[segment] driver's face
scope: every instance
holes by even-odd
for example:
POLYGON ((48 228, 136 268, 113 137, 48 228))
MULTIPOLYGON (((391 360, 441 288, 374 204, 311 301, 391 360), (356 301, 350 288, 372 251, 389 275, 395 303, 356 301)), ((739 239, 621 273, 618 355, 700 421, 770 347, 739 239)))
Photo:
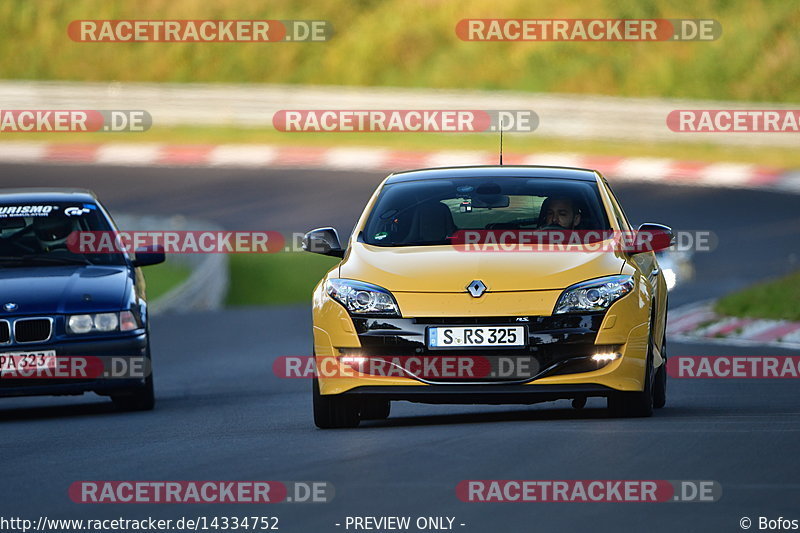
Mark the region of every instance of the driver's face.
POLYGON ((551 202, 545 214, 546 225, 557 225, 567 229, 573 229, 579 222, 579 216, 575 212, 572 203, 566 200, 555 199, 551 202))

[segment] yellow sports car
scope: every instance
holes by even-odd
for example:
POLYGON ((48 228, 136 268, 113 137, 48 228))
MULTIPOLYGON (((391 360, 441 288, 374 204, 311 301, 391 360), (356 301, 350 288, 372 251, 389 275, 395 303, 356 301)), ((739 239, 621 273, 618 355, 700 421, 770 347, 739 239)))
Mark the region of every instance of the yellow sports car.
POLYGON ((649 416, 666 402, 666 344, 667 288, 653 249, 670 245, 673 232, 666 226, 645 223, 634 232, 604 177, 598 171, 574 168, 527 166, 474 166, 417 170, 392 174, 376 189, 344 249, 334 228, 320 228, 305 234, 304 250, 343 258, 316 286, 313 296, 313 335, 316 375, 313 381, 314 420, 319 428, 356 427, 361 420, 388 418, 391 401, 480 404, 533 403, 571 398, 574 407, 582 409, 588 397, 606 397, 612 416, 649 416))

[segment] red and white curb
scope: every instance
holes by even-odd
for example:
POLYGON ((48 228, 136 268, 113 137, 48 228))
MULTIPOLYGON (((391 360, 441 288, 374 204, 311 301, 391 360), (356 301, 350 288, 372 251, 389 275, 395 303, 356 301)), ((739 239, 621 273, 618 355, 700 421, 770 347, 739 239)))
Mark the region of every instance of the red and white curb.
POLYGON ((680 307, 669 311, 667 331, 671 339, 690 342, 712 342, 747 346, 768 345, 789 348, 800 348, 800 322, 751 318, 728 317, 719 315, 713 311, 713 302, 704 302, 680 307))
MULTIPOLYGON (((498 156, 496 152, 459 150, 441 151, 407 151, 368 147, 309 147, 286 145, 230 144, 216 145, 127 144, 121 143, 95 144, 72 144, 9 141, 0 143, 0 163, 61 164, 140 166, 246 168, 276 168, 291 167, 359 171, 392 171, 445 166, 482 165, 498 164, 498 156)), ((658 158, 595 156, 572 153, 504 153, 504 163, 510 165, 553 165, 595 169, 617 180, 623 180, 706 186, 766 189, 775 189, 800 193, 800 173, 758 165, 734 163, 707 163, 658 158)))

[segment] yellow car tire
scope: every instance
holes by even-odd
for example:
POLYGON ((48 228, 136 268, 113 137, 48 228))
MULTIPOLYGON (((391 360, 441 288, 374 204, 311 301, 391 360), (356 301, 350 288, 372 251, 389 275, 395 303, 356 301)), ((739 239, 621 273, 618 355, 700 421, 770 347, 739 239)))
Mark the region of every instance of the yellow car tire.
POLYGON ((319 381, 314 377, 312 386, 313 388, 313 409, 315 425, 321 429, 350 428, 354 428, 358 426, 360 422, 360 417, 359 406, 357 402, 350 398, 334 395, 324 396, 320 394, 319 381))

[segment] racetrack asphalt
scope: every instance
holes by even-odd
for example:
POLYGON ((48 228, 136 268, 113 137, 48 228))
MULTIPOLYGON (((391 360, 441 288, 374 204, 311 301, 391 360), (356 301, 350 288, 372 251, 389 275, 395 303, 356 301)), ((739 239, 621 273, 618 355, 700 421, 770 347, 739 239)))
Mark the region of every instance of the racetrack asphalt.
MULTIPOLYGON (((343 531, 347 515, 454 516, 457 531, 740 531, 739 518, 758 516, 800 518, 800 464, 797 460, 800 407, 797 380, 670 380, 668 405, 649 419, 608 419, 601 400, 591 400, 584 410, 573 410, 566 401, 530 406, 437 406, 395 402, 390 420, 365 423, 357 430, 320 431, 313 427, 309 381, 280 379, 272 374, 272 360, 281 355, 310 354, 310 309, 300 305, 278 308, 251 308, 155 317, 152 328, 158 408, 152 413, 115 413, 107 400, 91 395, 80 397, 3 399, 0 414, 4 458, 0 488, 0 516, 83 518, 278 515, 281 530, 289 532, 343 531), (336 486, 336 498, 329 504, 223 505, 78 505, 69 500, 66 489, 76 480, 215 480, 325 480, 336 486), (463 503, 456 498, 455 485, 464 479, 628 479, 715 480, 722 485, 722 498, 716 503, 463 503)), ((228 229, 299 231, 330 224, 347 234, 381 176, 377 174, 289 170, 167 169, 6 165, 0 171, 3 186, 72 186, 93 188, 110 210, 151 214, 179 214, 212 220, 228 229)), ((797 197, 765 192, 625 183, 614 187, 632 222, 659 221, 679 229, 715 231, 720 243, 714 252, 695 255, 696 277, 671 293, 671 307, 714 296, 796 267, 800 220, 797 197)), ((672 343, 669 355, 794 355, 787 350, 672 343)))

